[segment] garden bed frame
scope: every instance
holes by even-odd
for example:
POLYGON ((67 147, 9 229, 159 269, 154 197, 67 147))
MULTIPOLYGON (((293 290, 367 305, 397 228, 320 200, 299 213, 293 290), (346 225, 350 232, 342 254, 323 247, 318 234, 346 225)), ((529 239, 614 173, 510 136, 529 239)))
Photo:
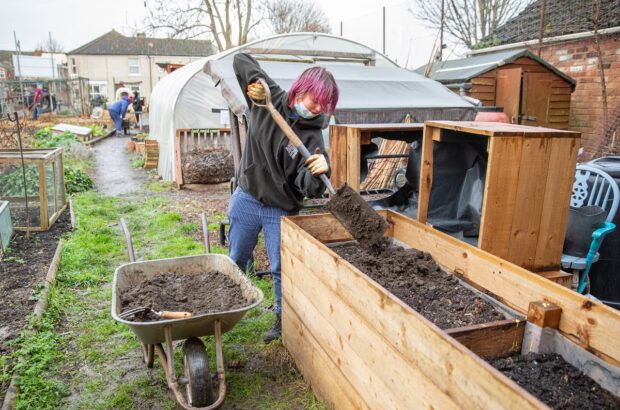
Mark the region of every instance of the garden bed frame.
MULTIPOLYGON (((23 154, 25 165, 36 165, 38 170, 39 182, 39 195, 31 198, 38 198, 39 214, 40 221, 38 225, 24 226, 14 226, 14 230, 46 231, 52 226, 67 206, 67 198, 64 177, 63 147, 56 148, 23 148, 23 154), (55 207, 55 212, 50 215, 49 210, 49 196, 48 187, 46 183, 46 166, 52 164, 52 170, 55 207), (56 192, 59 187, 61 192, 56 192), (56 180, 58 176, 60 180, 56 180)), ((21 165, 21 155, 19 149, 2 149, 0 152, 0 164, 4 165, 9 164, 16 164, 21 165)), ((23 196, 15 197, 4 197, 0 196, 0 200, 5 200, 9 202, 25 203, 25 199, 23 196)))
MULTIPOLYGON (((543 403, 477 356, 492 357, 522 350, 513 342, 523 340, 523 322, 518 319, 462 328, 441 330, 328 248, 325 243, 352 240, 349 234, 329 213, 283 218, 282 230, 283 341, 314 392, 333 408, 485 408, 547 408, 543 403)), ((391 211, 381 211, 390 224, 387 234, 414 248, 430 253, 442 267, 479 289, 491 292, 498 300, 520 313, 527 314, 531 302, 547 301, 562 309, 557 326, 561 334, 613 366, 618 366, 620 361, 620 313, 505 260, 442 233, 426 225, 391 211)))

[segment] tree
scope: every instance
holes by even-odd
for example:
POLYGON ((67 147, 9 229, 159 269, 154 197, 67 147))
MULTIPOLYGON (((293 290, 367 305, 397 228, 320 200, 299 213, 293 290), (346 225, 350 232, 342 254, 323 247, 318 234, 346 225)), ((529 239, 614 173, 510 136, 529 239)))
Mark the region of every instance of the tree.
POLYGON ((327 33, 331 32, 328 16, 325 12, 318 4, 313 1, 295 0, 271 0, 266 3, 266 15, 272 31, 276 34, 280 34, 292 32, 323 32, 327 33))
POLYGON ((208 36, 215 44, 218 50, 222 51, 247 42, 249 33, 261 20, 254 17, 256 6, 252 0, 145 0, 145 6, 147 10, 147 16, 144 22, 144 31, 154 34, 163 32, 171 38, 179 38, 188 39, 208 36))
POLYGON ((60 53, 64 52, 64 46, 57 40, 51 37, 50 37, 45 40, 46 41, 40 42, 35 49, 50 53, 60 53))
POLYGON ((441 28, 442 2, 444 6, 444 30, 471 49, 481 40, 492 34, 495 29, 516 15, 528 0, 410 0, 410 12, 415 16, 427 22, 432 27, 437 29, 441 28))

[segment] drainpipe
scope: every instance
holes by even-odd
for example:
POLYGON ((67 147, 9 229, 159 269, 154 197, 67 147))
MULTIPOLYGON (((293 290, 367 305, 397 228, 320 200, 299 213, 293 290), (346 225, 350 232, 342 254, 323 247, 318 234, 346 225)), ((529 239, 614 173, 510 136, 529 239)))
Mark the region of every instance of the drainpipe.
POLYGON ((150 94, 151 94, 153 89, 152 82, 152 67, 151 56, 149 55, 147 55, 147 57, 149 61, 149 88, 150 86, 149 95, 149 100, 150 98, 150 94))

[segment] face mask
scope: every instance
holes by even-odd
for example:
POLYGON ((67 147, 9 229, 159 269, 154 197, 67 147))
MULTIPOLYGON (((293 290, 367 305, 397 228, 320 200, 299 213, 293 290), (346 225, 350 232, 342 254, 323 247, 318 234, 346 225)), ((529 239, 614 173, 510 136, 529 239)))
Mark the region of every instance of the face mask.
POLYGON ((306 108, 306 106, 300 101, 301 102, 296 102, 294 105, 295 110, 299 116, 305 119, 310 119, 315 117, 319 114, 314 114, 306 108))

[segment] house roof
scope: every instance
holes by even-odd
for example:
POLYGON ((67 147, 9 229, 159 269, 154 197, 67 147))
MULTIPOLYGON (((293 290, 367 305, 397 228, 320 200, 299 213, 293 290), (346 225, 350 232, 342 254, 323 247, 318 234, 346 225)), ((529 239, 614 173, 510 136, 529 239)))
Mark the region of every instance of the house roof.
MULTIPOLYGON (((526 49, 517 49, 485 54, 462 59, 437 62, 433 64, 429 77, 444 84, 458 83, 465 82, 480 75, 497 68, 514 62, 521 57, 528 57, 538 62, 574 86, 577 83, 573 79, 546 61, 537 56, 526 49)), ((425 69, 425 64, 414 71, 423 74, 425 69)))
MULTIPOLYGON (((545 9, 545 26, 543 36, 547 38, 590 31, 594 29, 593 18, 597 0, 546 0, 545 9)), ((540 31, 541 0, 536 0, 515 17, 496 29, 492 34, 481 40, 481 42, 494 46, 514 43, 537 39, 540 31)), ((599 29, 611 28, 620 26, 620 0, 606 0, 601 2, 601 8, 599 29)))
POLYGON ((202 40, 186 40, 163 38, 131 37, 125 36, 114 30, 105 34, 78 48, 67 54, 102 55, 142 55, 165 56, 205 56, 213 54, 213 49, 210 41, 202 40))

